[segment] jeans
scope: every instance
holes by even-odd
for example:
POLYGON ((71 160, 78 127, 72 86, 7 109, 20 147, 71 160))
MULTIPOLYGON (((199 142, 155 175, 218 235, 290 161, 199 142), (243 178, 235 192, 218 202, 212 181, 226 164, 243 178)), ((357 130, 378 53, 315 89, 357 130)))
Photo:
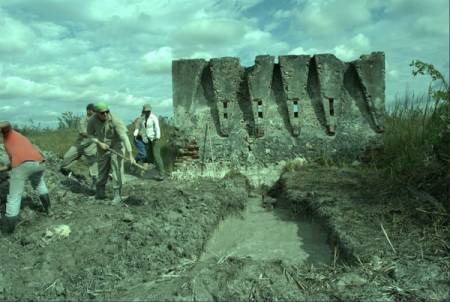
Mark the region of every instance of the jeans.
POLYGON ((26 180, 30 180, 32 186, 35 191, 40 195, 48 194, 48 189, 45 183, 43 176, 44 170, 43 163, 39 161, 25 161, 18 166, 12 169, 10 173, 9 186, 9 193, 7 197, 6 212, 6 217, 14 217, 18 215, 20 210, 21 202, 26 180))
POLYGON ((146 161, 147 157, 146 145, 145 144, 142 140, 140 140, 135 137, 134 139, 134 143, 136 147, 138 152, 135 158, 135 159, 138 163, 139 161, 142 162, 146 161))

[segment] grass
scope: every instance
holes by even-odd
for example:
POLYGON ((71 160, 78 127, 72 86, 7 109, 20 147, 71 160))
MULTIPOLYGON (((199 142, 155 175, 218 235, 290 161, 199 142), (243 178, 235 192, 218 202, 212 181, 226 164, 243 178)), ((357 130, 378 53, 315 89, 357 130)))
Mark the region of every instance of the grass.
POLYGON ((429 98, 424 106, 419 106, 413 97, 407 97, 401 102, 397 102, 396 106, 385 115, 384 152, 373 158, 373 165, 383 171, 386 181, 411 186, 427 191, 438 197, 444 197, 446 190, 449 168, 450 140, 448 130, 448 102, 435 103, 429 98))
POLYGON ((18 129, 22 134, 29 138, 32 143, 36 145, 43 150, 50 151, 54 153, 59 157, 63 157, 65 153, 75 141, 78 134, 76 129, 72 128, 57 129, 43 128, 26 127, 24 128, 18 129))

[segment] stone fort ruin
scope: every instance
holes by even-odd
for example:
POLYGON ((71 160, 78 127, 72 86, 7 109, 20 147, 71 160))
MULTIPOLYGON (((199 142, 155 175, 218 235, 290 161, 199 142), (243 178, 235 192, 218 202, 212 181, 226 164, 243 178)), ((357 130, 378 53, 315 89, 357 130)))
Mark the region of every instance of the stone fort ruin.
POLYGON ((237 166, 259 163, 263 165, 299 157, 309 158, 327 153, 356 158, 369 147, 379 145, 382 141, 385 88, 385 61, 383 52, 373 52, 354 61, 344 62, 329 54, 279 56, 276 64, 273 56, 265 55, 257 56, 252 67, 242 67, 238 58, 231 57, 215 58, 208 61, 203 59, 174 60, 172 64, 173 98, 175 123, 198 147, 199 159, 203 162, 226 162, 237 166))

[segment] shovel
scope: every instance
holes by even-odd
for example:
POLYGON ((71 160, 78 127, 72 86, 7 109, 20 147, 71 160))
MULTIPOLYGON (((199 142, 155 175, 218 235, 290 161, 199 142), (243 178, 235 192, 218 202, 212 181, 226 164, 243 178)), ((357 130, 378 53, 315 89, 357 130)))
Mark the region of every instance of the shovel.
MULTIPOLYGON (((116 151, 112 149, 108 149, 109 151, 125 160, 131 162, 129 158, 127 158, 121 154, 116 151)), ((148 167, 145 167, 137 163, 131 163, 135 166, 144 171, 147 171, 148 169, 148 167)))

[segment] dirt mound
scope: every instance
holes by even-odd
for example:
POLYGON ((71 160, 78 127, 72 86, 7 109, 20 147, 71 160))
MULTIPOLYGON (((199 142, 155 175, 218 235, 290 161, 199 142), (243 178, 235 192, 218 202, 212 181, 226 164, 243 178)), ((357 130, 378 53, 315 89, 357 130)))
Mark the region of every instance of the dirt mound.
MULTIPOLYGON (((202 251, 203 245, 219 220, 230 213, 242 209, 247 195, 244 178, 219 181, 200 180, 191 182, 175 183, 169 180, 161 182, 137 179, 127 182, 124 188, 124 195, 128 196, 123 207, 115 207, 107 203, 100 203, 81 191, 86 188, 82 179, 79 183, 62 176, 58 171, 59 159, 46 153, 48 170, 45 174, 52 198, 53 216, 47 217, 34 209, 39 209, 39 203, 28 188, 21 214, 21 220, 13 236, 0 236, 0 252, 2 259, 0 270, 0 300, 86 300, 90 298, 107 299, 118 296, 132 287, 145 282, 172 273, 186 263, 195 261, 202 251), (80 193, 74 193, 73 187, 77 188, 80 193)), ((3 197, 8 190, 0 192, 3 197)))

